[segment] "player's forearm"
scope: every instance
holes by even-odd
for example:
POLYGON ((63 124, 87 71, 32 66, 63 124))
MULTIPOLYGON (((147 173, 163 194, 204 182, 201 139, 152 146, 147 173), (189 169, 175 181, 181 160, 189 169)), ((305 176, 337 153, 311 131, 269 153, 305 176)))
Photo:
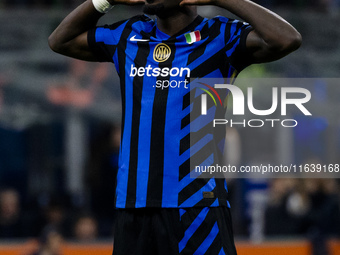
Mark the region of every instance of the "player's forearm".
POLYGON ((65 18, 53 32, 50 36, 48 41, 51 48, 55 51, 59 52, 71 41, 78 36, 82 34, 92 28, 95 27, 99 19, 103 14, 98 12, 94 7, 91 0, 87 0, 87 1, 80 5, 65 18))
POLYGON ((281 50, 281 49, 290 48, 293 50, 299 47, 301 43, 301 37, 297 30, 291 25, 286 21, 278 15, 267 9, 251 1, 247 0, 216 0, 216 5, 225 9, 233 13, 243 19, 247 22, 251 24, 255 31, 271 48, 281 50))

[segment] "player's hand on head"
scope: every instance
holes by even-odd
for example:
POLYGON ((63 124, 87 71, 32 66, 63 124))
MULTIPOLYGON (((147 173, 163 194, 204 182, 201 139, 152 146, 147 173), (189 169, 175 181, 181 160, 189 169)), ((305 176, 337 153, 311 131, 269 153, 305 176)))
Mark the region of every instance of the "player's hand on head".
POLYGON ((108 0, 108 2, 112 5, 136 5, 145 4, 145 0, 108 0))
POLYGON ((180 2, 180 6, 191 5, 216 5, 216 4, 218 0, 183 0, 180 2))

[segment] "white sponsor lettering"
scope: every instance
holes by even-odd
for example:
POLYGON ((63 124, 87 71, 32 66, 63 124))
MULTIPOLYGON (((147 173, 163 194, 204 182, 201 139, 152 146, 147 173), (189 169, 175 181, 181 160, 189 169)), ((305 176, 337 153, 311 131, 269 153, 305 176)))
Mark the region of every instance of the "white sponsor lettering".
POLYGON ((131 65, 130 77, 134 77, 137 76, 141 77, 145 76, 150 77, 160 77, 158 76, 165 77, 169 77, 167 76, 174 77, 190 77, 190 69, 188 68, 179 68, 175 67, 171 68, 171 69, 167 67, 163 68, 158 68, 160 67, 153 68, 150 64, 146 67, 140 67, 138 68, 133 65, 131 65))

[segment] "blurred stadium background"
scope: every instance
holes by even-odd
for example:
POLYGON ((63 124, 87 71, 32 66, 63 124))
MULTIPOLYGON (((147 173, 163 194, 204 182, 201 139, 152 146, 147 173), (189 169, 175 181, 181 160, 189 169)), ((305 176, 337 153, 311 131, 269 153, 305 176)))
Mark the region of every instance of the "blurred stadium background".
MULTIPOLYGON (((1 0, 0 5, 0 254, 29 254, 37 248, 38 243, 46 244, 46 239, 56 226, 60 231, 62 254, 110 254, 114 219, 113 198, 120 132, 119 128, 121 109, 118 77, 111 64, 86 63, 61 56, 52 52, 47 45, 48 36, 67 13, 83 1, 74 0, 1 0)), ((340 244, 336 241, 340 234, 340 185, 338 179, 231 179, 229 184, 236 239, 240 254, 298 254, 331 255, 340 254, 340 244)), ((251 66, 239 76, 244 77, 340 78, 340 0, 262 0, 257 2, 275 11, 291 22, 303 35, 303 45, 297 52, 275 63, 251 66)), ((315 117, 301 122, 301 128, 296 131, 278 135, 275 129, 261 129, 236 128, 228 130, 230 143, 234 149, 227 155, 234 165, 249 165, 264 161, 275 164, 288 157, 297 165, 304 162, 331 163, 340 163, 340 138, 339 99, 340 88, 335 87, 326 93, 322 86, 315 85, 318 93, 325 96, 321 104, 328 110, 322 118, 315 117)), ((140 7, 117 6, 99 22, 111 23, 140 13, 140 7)), ((203 16, 212 17, 218 15, 233 16, 220 9, 206 6, 199 9, 203 16)))

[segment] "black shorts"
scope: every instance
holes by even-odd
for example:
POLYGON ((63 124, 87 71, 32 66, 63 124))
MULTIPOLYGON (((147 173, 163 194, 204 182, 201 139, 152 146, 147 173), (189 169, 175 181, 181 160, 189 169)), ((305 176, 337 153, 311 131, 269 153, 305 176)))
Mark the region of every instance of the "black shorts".
POLYGON ((116 215, 114 231, 114 255, 195 255, 205 254, 208 255, 236 255, 236 251, 234 243, 230 211, 227 207, 206 207, 202 208, 188 208, 184 209, 172 208, 149 208, 127 209, 119 209, 116 215))

